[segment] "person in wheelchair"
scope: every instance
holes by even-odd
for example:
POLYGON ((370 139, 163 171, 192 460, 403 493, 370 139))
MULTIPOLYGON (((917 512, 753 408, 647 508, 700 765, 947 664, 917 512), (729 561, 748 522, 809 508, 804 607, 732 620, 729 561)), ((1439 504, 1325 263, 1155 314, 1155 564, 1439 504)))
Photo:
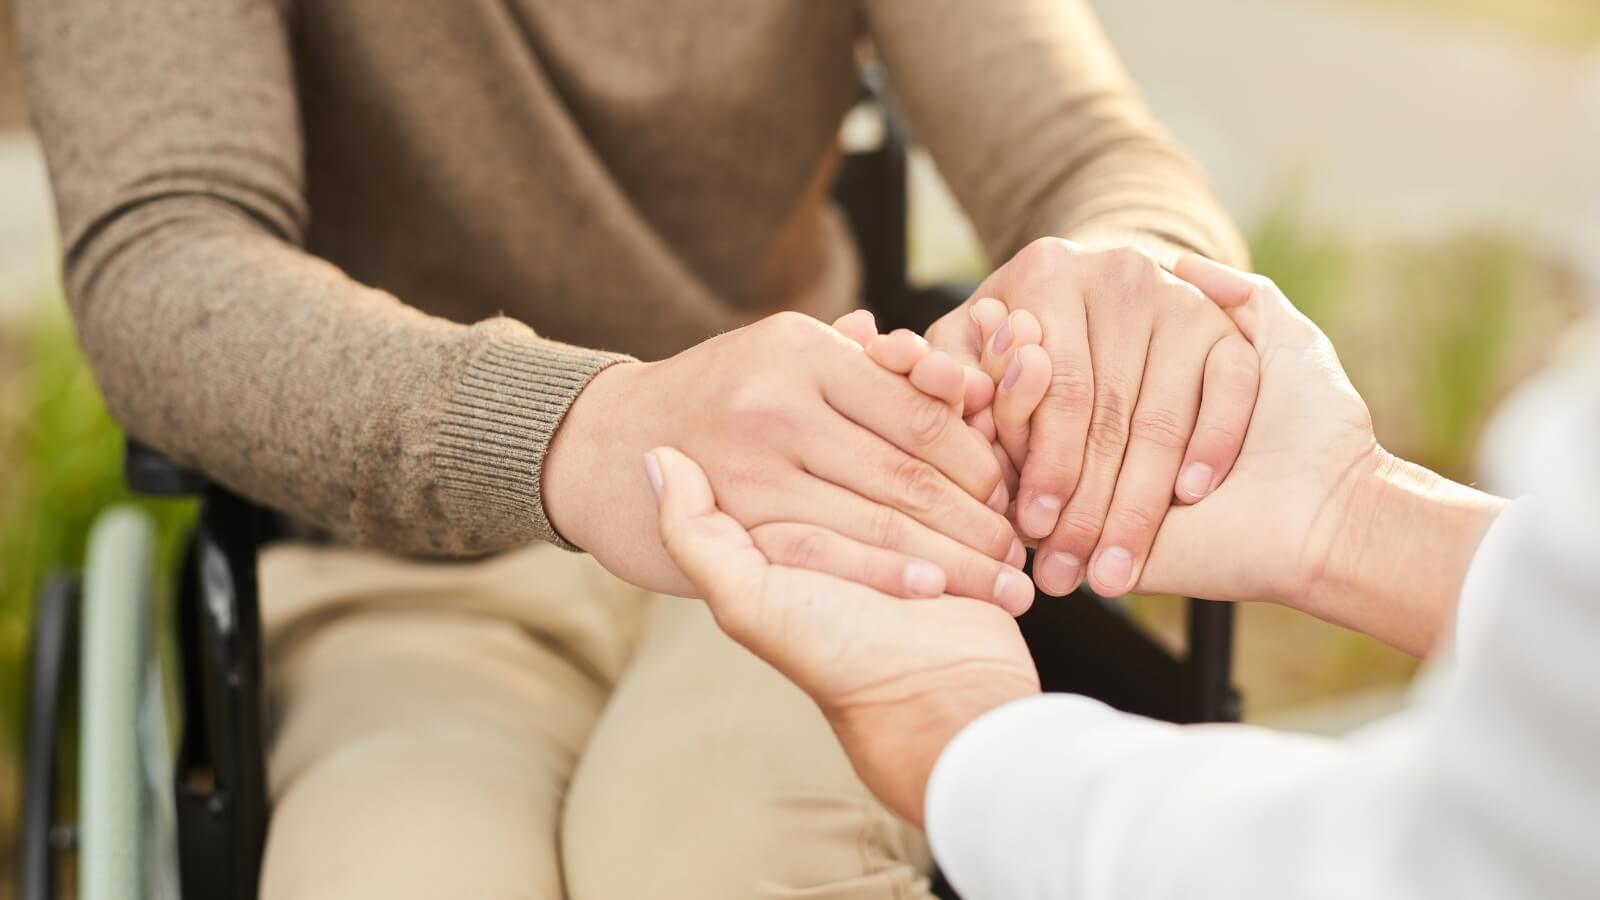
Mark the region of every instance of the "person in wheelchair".
POLYGON ((706 2, 318 3, 19 0, 26 83, 56 192, 69 297, 82 344, 114 416, 140 441, 284 516, 295 538, 270 545, 259 558, 271 709, 269 763, 273 811, 260 888, 265 897, 926 897, 930 856, 922 833, 866 790, 815 704, 793 684, 723 635, 658 536, 653 496, 636 473, 643 452, 672 445, 698 461, 723 508, 771 561, 849 578, 898 597, 979 597, 1011 615, 1085 585, 1111 597, 1138 585, 1164 515, 1216 491, 1238 455, 1256 392, 1256 357, 1229 317, 1160 269, 1186 251, 1243 264, 1242 243, 1198 170, 1151 118, 1083 0, 718 4, 706 2), (860 317, 827 327, 875 288, 828 193, 866 54, 886 71, 916 137, 930 149, 999 267, 956 309, 911 309, 946 364, 895 372, 848 340, 860 317), (1030 584, 1023 543, 1038 544, 1030 584))

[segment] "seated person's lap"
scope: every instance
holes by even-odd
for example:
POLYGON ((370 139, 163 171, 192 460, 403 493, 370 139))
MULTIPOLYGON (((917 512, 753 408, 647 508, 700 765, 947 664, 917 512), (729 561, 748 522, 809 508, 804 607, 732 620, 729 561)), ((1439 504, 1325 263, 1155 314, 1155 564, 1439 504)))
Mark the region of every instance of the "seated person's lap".
POLYGON ((574 897, 757 897, 803 889, 818 897, 917 897, 925 894, 926 849, 919 834, 883 809, 861 785, 814 704, 792 685, 722 635, 699 602, 650 596, 611 577, 589 558, 543 546, 485 562, 435 565, 403 562, 347 549, 282 545, 263 556, 264 607, 275 733, 269 761, 274 804, 263 883, 265 897, 564 896, 574 897))

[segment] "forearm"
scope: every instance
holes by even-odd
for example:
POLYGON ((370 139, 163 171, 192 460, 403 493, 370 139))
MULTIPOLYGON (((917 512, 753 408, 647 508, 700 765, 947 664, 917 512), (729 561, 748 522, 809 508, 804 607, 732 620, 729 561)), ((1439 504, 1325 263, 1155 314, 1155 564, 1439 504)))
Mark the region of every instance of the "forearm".
POLYGON ((1291 601, 1308 613, 1374 637, 1413 654, 1426 655, 1454 614, 1466 573, 1484 535, 1507 501, 1462 485, 1385 453, 1363 471, 1354 474, 1344 515, 1328 528, 1327 543, 1326 565, 1317 573, 1308 596, 1291 601))
POLYGON ((366 287, 302 248, 308 223, 299 114, 283 4, 238 0, 183 4, 146 0, 104 5, 90 0, 21 0, 18 13, 29 100, 50 167, 65 254, 66 288, 86 354, 113 413, 131 433, 247 496, 359 542, 399 551, 448 555, 488 553, 552 535, 540 503, 538 475, 550 434, 590 374, 617 357, 540 340, 521 324, 496 319, 469 327, 424 314, 386 293, 366 287))
POLYGON ((243 494, 362 544, 427 555, 479 555, 554 536, 543 514, 538 477, 547 444, 573 396, 594 371, 617 358, 541 340, 521 324, 497 319, 469 327, 425 315, 383 292, 357 284, 333 267, 265 233, 238 209, 205 197, 161 200, 119 217, 80 245, 69 268, 69 288, 83 345, 113 413, 131 433, 243 494))
POLYGON ((1185 253, 1196 253, 1243 269, 1249 267, 1249 252, 1245 241, 1197 164, 1168 138, 1158 132, 1129 141, 1112 141, 1071 181, 1045 199, 1029 230, 1041 235, 1054 235, 1096 248, 1131 246, 1144 250, 1168 269, 1185 253))

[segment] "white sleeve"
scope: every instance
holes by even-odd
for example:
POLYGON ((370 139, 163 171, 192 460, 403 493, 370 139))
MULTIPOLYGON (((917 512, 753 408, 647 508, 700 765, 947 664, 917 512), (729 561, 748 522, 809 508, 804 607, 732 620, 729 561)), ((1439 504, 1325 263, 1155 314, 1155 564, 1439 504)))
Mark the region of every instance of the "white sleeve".
POLYGON ((1600 443, 1600 398, 1573 405, 1596 430, 1564 436, 1573 453, 1559 496, 1517 502, 1487 533, 1463 591, 1464 663, 1432 667, 1406 710, 1343 741, 1290 735, 1237 725, 1171 726, 1129 716, 1078 696, 1052 695, 1017 702, 983 716, 955 738, 934 768, 926 796, 927 827, 935 857, 964 900, 1103 898, 1481 897, 1600 898, 1600 652, 1600 469, 1591 458, 1600 443))

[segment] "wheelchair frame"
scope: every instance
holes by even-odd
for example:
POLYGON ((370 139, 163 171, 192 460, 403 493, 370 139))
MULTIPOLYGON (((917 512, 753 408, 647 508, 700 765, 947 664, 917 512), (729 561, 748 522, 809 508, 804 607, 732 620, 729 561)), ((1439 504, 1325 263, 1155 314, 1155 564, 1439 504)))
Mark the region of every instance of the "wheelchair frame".
MULTIPOLYGON (((201 497, 200 511, 179 581, 177 616, 182 726, 173 775, 182 891, 186 896, 255 899, 270 809, 265 762, 267 728, 256 559, 260 547, 282 534, 276 514, 130 440, 126 446, 125 477, 131 490, 154 497, 201 497)), ((1231 605, 1195 599, 1187 601, 1187 652, 1175 656, 1136 624, 1117 604, 1083 593, 1067 600, 1042 595, 1020 622, 1047 691, 1087 694, 1125 711, 1174 722, 1237 721, 1240 697, 1230 682, 1233 624, 1231 605)), ((836 178, 835 199, 844 211, 863 259, 863 288, 884 326, 921 330, 969 296, 966 286, 913 287, 907 280, 908 155, 906 137, 880 74, 868 66, 864 101, 875 103, 885 126, 877 148, 848 154, 836 178)), ((48 900, 53 896, 53 855, 69 842, 55 825, 55 741, 75 644, 77 582, 57 577, 44 586, 33 638, 18 898, 48 900)), ((955 897, 948 885, 936 877, 935 890, 942 897, 955 897)))

